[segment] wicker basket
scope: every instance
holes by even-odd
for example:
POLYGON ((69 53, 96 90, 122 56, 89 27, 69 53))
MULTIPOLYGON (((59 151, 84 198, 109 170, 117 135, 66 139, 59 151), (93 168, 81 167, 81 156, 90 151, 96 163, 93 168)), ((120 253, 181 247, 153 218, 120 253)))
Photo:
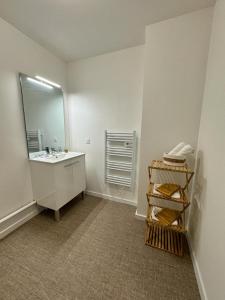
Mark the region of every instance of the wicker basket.
POLYGON ((186 158, 184 156, 172 155, 167 154, 169 153, 164 153, 163 156, 163 160, 164 164, 166 164, 172 166, 184 166, 186 162, 186 158))

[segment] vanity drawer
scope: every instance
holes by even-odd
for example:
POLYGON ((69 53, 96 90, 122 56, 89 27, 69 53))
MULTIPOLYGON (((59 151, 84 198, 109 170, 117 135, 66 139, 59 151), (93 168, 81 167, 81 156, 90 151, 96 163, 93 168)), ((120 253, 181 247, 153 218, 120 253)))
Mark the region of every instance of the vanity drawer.
POLYGON ((64 166, 62 167, 67 168, 73 165, 78 164, 81 160, 82 162, 82 157, 76 157, 78 158, 69 159, 61 164, 64 166))

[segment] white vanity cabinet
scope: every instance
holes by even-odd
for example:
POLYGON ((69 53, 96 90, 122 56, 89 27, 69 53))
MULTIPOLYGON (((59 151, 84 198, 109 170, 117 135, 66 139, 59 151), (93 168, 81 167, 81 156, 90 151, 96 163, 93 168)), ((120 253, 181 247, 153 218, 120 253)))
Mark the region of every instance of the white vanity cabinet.
POLYGON ((38 205, 48 208, 53 209, 55 212, 56 219, 59 219, 59 209, 79 194, 85 191, 86 186, 85 169, 85 156, 83 153, 71 155, 71 152, 69 158, 56 161, 50 163, 47 159, 43 161, 37 160, 30 160, 31 168, 32 184, 33 188, 34 200, 36 200, 38 205))

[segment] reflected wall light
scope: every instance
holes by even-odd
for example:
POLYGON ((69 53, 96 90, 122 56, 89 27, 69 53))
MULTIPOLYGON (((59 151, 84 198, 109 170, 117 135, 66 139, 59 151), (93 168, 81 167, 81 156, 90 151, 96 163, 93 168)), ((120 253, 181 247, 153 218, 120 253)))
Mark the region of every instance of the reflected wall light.
POLYGON ((38 79, 38 80, 42 80, 41 81, 51 85, 52 86, 59 88, 61 88, 61 86, 60 85, 45 78, 37 75, 37 76, 34 77, 38 79))
POLYGON ((34 83, 49 89, 53 89, 53 87, 52 86, 42 82, 29 77, 27 77, 27 80, 34 83))

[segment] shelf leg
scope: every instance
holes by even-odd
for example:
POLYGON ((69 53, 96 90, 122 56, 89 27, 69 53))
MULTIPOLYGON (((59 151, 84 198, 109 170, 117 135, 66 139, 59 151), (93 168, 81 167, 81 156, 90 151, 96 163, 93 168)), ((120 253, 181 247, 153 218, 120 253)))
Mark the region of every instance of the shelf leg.
POLYGON ((55 221, 59 222, 60 220, 60 211, 58 210, 56 210, 54 211, 55 221))

